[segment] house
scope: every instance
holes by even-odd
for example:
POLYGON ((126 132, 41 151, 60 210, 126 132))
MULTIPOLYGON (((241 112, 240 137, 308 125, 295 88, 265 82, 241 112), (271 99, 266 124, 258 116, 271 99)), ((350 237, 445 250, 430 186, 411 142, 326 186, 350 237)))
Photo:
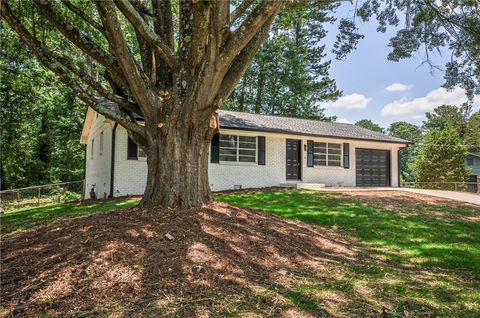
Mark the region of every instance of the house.
POLYGON ((480 176, 480 152, 469 152, 466 159, 465 164, 466 167, 471 169, 471 175, 469 181, 470 183, 468 187, 470 192, 478 192, 478 184, 480 176))
MULTIPOLYGON (((314 183, 320 186, 399 186, 398 153, 401 148, 408 146, 408 141, 349 124, 254 114, 220 110, 219 115, 219 134, 215 135, 210 146, 209 181, 213 191, 240 188, 253 188, 275 186, 286 184, 314 183)), ((125 129, 88 108, 81 137, 81 143, 87 145, 86 156, 86 196, 93 189, 97 197, 121 196, 142 194, 146 183, 147 166, 145 153, 129 138, 125 129)))
POLYGON ((469 152, 467 155, 467 157, 465 163, 466 167, 470 168, 472 171, 472 175, 475 176, 480 176, 480 152, 469 152))

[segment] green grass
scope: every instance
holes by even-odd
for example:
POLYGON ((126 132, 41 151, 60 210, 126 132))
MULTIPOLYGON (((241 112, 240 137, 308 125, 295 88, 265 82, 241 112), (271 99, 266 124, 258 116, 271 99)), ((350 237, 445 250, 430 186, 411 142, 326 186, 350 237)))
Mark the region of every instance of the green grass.
POLYGON ((36 227, 48 224, 58 220, 108 211, 114 209, 131 207, 138 203, 138 199, 123 199, 119 200, 115 200, 84 202, 83 204, 75 203, 68 203, 47 205, 38 207, 27 207, 9 210, 4 214, 0 216, 1 231, 1 235, 5 235, 20 231, 24 231, 32 229, 36 227))
MULTIPOLYGON (((338 194, 301 190, 267 191, 250 194, 233 194, 217 195, 215 199, 235 205, 255 208, 287 218, 294 219, 328 228, 351 243, 360 254, 359 261, 351 261, 340 264, 341 273, 327 272, 311 277, 302 277, 295 280, 292 285, 283 286, 276 283, 264 290, 250 293, 251 301, 243 299, 226 299, 223 303, 223 317, 241 317, 243 312, 260 312, 272 305, 271 299, 281 299, 301 311, 321 313, 326 305, 334 313, 336 305, 339 313, 351 312, 368 313, 374 308, 388 307, 392 317, 480 317, 480 210, 463 206, 443 206, 427 204, 416 201, 375 198, 359 200, 338 194), (347 305, 335 304, 336 299, 345 301, 347 305)), ((66 218, 82 216, 114 209, 131 207, 139 202, 135 199, 122 199, 114 201, 98 201, 81 204, 69 203, 12 210, 0 217, 2 235, 28 230, 66 218)), ((174 303, 171 307, 181 316, 181 311, 200 304, 174 303)))
POLYGON ((240 206, 255 208, 289 218, 334 229, 346 238, 359 243, 364 254, 371 258, 382 260, 361 264, 351 264, 347 267, 348 273, 344 279, 318 283, 314 281, 299 284, 296 291, 291 293, 292 297, 300 295, 320 295, 330 292, 339 293, 348 297, 353 297, 360 286, 369 290, 374 290, 379 299, 390 300, 395 311, 413 310, 409 306, 413 306, 416 314, 423 315, 425 310, 438 312, 442 316, 469 317, 480 314, 480 222, 471 220, 480 216, 480 210, 465 207, 429 205, 402 201, 403 206, 385 207, 379 199, 359 202, 347 197, 336 194, 302 190, 291 190, 287 191, 268 191, 249 194, 228 194, 216 196, 217 200, 240 206))

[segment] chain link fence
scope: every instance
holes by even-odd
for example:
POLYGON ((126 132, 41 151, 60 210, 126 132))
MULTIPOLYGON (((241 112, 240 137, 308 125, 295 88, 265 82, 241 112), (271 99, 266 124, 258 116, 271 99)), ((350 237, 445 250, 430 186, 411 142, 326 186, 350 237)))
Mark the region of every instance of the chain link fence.
POLYGON ((38 186, 6 190, 0 191, 0 207, 6 210, 13 208, 18 208, 22 207, 43 205, 53 203, 57 203, 81 200, 85 197, 85 183, 83 179, 82 181, 67 182, 38 186))
POLYGON ((479 182, 402 182, 401 187, 409 188, 428 189, 443 190, 454 191, 469 192, 476 193, 480 192, 480 186, 479 182))

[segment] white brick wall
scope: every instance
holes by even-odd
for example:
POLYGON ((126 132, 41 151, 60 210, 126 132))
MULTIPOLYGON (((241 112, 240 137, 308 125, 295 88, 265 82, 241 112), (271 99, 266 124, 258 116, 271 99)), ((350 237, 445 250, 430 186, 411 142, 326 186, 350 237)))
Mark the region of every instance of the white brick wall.
MULTIPOLYGON (((286 138, 302 140, 302 181, 308 183, 322 183, 328 186, 355 186, 355 148, 363 148, 391 150, 391 186, 397 186, 398 182, 397 151, 401 145, 378 142, 313 137, 268 133, 228 130, 221 130, 225 133, 253 136, 266 136, 266 165, 227 163, 209 163, 209 182, 213 191, 233 189, 234 185, 240 185, 244 188, 276 186, 286 182, 286 138), (350 170, 342 167, 307 167, 307 161, 305 147, 307 140, 338 143, 350 142, 350 170)), ((114 195, 118 196, 142 194, 145 186, 147 173, 146 159, 132 160, 127 160, 127 144, 128 136, 126 130, 118 125, 116 132, 114 195)), ((110 156, 104 156, 100 157, 96 156, 93 160, 87 160, 87 184, 97 183, 97 193, 102 193, 105 183, 107 196, 109 192, 110 164, 110 156)), ((106 133, 104 138, 105 152, 109 151, 111 146, 111 124, 104 124, 106 133)), ((98 127, 93 127, 93 136, 98 135, 100 130, 98 127)), ((95 140, 95 148, 99 147, 95 140)), ((89 146, 91 141, 91 137, 89 137, 89 146)))
POLYGON ((86 175, 85 194, 88 199, 90 196, 90 190, 93 184, 95 184, 95 191, 98 198, 103 198, 108 196, 110 192, 110 174, 111 152, 111 135, 113 126, 112 122, 99 115, 93 122, 91 131, 88 139, 86 153, 86 175), (100 135, 103 130, 103 151, 100 155, 100 135), (93 158, 91 153, 92 142, 93 138, 94 140, 93 158))
POLYGON ((128 140, 128 135, 126 130, 122 127, 118 125, 116 133, 115 175, 114 182, 114 196, 119 196, 143 194, 147 178, 147 164, 145 158, 140 158, 137 160, 127 160, 128 140))

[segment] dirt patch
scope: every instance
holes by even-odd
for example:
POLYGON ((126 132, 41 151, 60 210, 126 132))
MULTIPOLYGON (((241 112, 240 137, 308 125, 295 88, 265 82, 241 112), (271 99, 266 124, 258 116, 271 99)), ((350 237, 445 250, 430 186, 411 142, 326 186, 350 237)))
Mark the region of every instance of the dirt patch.
POLYGON ((227 304, 237 304, 235 310, 258 311, 263 315, 301 317, 316 317, 331 316, 326 305, 320 308, 313 302, 300 306, 296 302, 298 297, 290 288, 297 280, 312 277, 330 279, 335 275, 342 275, 344 264, 354 262, 359 255, 353 244, 332 231, 249 209, 235 207, 222 203, 212 203, 204 208, 179 211, 146 211, 138 207, 93 215, 6 237, 1 241, 2 303, 4 316, 27 317, 43 315, 56 316, 81 315, 89 317, 107 315, 114 317, 149 316, 203 316, 202 312, 223 314, 227 304), (272 293, 286 295, 283 299, 267 296, 272 293), (165 237, 168 232, 174 239, 165 237))

